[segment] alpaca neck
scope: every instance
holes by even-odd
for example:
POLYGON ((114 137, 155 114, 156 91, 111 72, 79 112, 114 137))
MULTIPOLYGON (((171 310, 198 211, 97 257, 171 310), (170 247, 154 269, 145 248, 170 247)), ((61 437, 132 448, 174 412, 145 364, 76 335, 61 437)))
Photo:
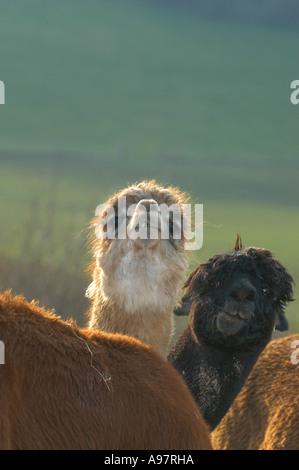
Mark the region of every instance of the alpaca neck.
POLYGON ((223 417, 242 388, 247 378, 264 347, 256 348, 251 352, 235 351, 231 351, 208 344, 202 343, 193 337, 189 326, 183 337, 183 348, 177 344, 170 353, 168 358, 170 362, 178 371, 182 376, 195 399, 204 418, 212 430, 216 427, 223 417), (174 351, 179 349, 179 354, 174 351))
POLYGON ((89 318, 89 328, 96 328, 108 333, 121 334, 127 335, 138 339, 144 343, 153 347, 162 357, 166 358, 169 345, 173 332, 173 304, 163 311, 157 312, 144 311, 124 312, 118 304, 112 300, 104 298, 99 291, 93 300, 89 318))
POLYGON ((261 351, 242 352, 242 351, 231 352, 208 345, 199 345, 201 358, 198 373, 198 377, 200 385, 198 388, 197 399, 200 408, 204 417, 212 429, 214 429, 228 410, 232 403, 243 387, 247 378, 258 358, 261 351), (206 376, 208 374, 208 381, 206 376))
MULTIPOLYGON (((162 264, 145 262, 141 259, 136 273, 130 264, 124 269, 124 263, 119 265, 111 275, 98 267, 94 271, 92 284, 88 288, 87 295, 91 300, 91 309, 89 315, 89 328, 97 328, 110 333, 124 334, 134 337, 151 346, 161 355, 166 358, 169 345, 173 332, 173 311, 176 301, 183 269, 175 271, 175 275, 162 264)), ((182 260, 182 267, 185 265, 182 260)))

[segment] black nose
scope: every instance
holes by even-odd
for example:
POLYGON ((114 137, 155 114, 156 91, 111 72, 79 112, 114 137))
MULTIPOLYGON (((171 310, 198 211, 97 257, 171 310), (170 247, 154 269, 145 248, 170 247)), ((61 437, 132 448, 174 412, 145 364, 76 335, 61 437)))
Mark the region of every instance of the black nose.
POLYGON ((256 291, 254 287, 249 281, 245 279, 238 281, 231 286, 231 288, 228 293, 228 296, 232 298, 236 301, 241 303, 254 301, 256 293, 256 291))
POLYGON ((248 278, 240 277, 239 275, 231 285, 227 293, 224 308, 226 312, 232 316, 236 316, 244 320, 249 320, 254 313, 255 306, 256 290, 248 278))

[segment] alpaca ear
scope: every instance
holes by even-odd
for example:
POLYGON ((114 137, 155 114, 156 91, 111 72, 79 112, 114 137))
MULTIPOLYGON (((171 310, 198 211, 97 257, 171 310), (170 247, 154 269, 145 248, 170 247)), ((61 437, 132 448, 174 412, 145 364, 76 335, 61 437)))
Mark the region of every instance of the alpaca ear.
POLYGON ((237 232, 237 238, 234 246, 232 251, 239 251, 243 249, 242 240, 239 234, 237 232))
POLYGON ((187 294, 183 296, 180 303, 174 310, 174 314, 177 316, 188 316, 190 311, 191 304, 189 296, 187 294))
POLYGON ((279 312, 279 313, 277 316, 277 318, 275 324, 275 330, 282 331, 280 332, 286 331, 289 329, 289 325, 284 313, 283 312, 279 312))
POLYGON ((184 296, 187 295, 188 291, 194 292, 198 289, 202 282, 202 269, 203 265, 198 265, 191 273, 185 282, 183 286, 186 290, 186 292, 184 296))
POLYGON ((178 316, 188 316, 190 311, 192 300, 191 302, 191 297, 189 291, 190 289, 191 293, 194 288, 194 282, 197 276, 196 276, 200 269, 200 265, 191 273, 185 282, 183 286, 183 288, 187 290, 186 291, 182 297, 180 303, 174 310, 174 314, 178 316))
POLYGON ((93 281, 88 287, 85 293, 85 297, 89 299, 93 298, 94 294, 95 295, 97 288, 96 283, 93 281))
POLYGON ((285 331, 289 329, 289 325, 284 313, 284 307, 290 302, 294 301, 293 294, 293 287, 294 281, 292 277, 285 268, 281 265, 277 263, 277 264, 280 269, 281 277, 280 282, 280 286, 281 290, 280 295, 278 299, 278 304, 280 308, 278 312, 276 321, 275 325, 275 329, 279 331, 285 331))

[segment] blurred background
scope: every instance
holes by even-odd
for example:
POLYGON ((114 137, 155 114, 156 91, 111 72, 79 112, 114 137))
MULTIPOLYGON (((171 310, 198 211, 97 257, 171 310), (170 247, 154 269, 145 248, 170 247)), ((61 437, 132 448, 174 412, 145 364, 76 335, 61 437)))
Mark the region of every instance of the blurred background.
MULTIPOLYGON (((86 244, 86 228, 98 204, 103 203, 111 194, 127 185, 145 178, 155 178, 162 184, 176 185, 191 194, 193 203, 202 203, 204 208, 204 241, 202 249, 191 254, 189 271, 212 255, 232 249, 238 231, 245 246, 253 245, 271 249, 298 282, 299 272, 297 248, 299 235, 298 202, 299 107, 290 103, 290 83, 298 78, 299 4, 296 0, 85 0, 0 0, 0 79, 5 83, 6 103, 0 107, 0 284, 2 289, 11 289, 56 310, 63 318, 73 317, 80 325, 86 322, 85 313, 88 306, 83 294, 89 282, 86 270, 90 258, 86 244)), ((287 309, 291 331, 299 331, 299 314, 296 300, 287 309)), ((176 324, 176 335, 185 327, 187 319, 180 318, 176 324)))

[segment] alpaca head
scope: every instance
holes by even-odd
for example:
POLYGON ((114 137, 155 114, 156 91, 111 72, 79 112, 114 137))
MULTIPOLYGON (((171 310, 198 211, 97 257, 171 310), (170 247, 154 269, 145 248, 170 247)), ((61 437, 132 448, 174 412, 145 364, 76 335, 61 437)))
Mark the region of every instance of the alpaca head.
POLYGON ((127 188, 114 195, 107 201, 101 214, 94 219, 91 226, 93 259, 91 270, 93 281, 87 290, 87 296, 92 299, 100 292, 102 297, 119 305, 128 313, 155 311, 159 312, 173 307, 177 294, 180 282, 184 277, 187 267, 186 253, 184 249, 184 234, 183 227, 184 221, 183 206, 187 201, 187 196, 176 188, 165 188, 159 185, 154 181, 144 181, 127 188), (113 227, 112 236, 98 237, 96 229, 100 227, 103 233, 108 233, 108 224, 113 227), (178 219, 181 223, 179 235, 176 225, 178 219), (168 212, 160 208, 172 208, 168 212))
POLYGON ((288 329, 288 324, 284 312, 284 308, 288 302, 292 300, 292 289, 293 279, 284 267, 275 259, 270 251, 264 249, 251 247, 243 249, 235 246, 232 252, 214 256, 200 266, 190 275, 185 284, 186 290, 182 300, 182 306, 174 313, 185 314, 190 310, 190 325, 197 337, 207 343, 226 347, 246 349, 265 344, 269 341, 274 328, 281 331, 288 329))

